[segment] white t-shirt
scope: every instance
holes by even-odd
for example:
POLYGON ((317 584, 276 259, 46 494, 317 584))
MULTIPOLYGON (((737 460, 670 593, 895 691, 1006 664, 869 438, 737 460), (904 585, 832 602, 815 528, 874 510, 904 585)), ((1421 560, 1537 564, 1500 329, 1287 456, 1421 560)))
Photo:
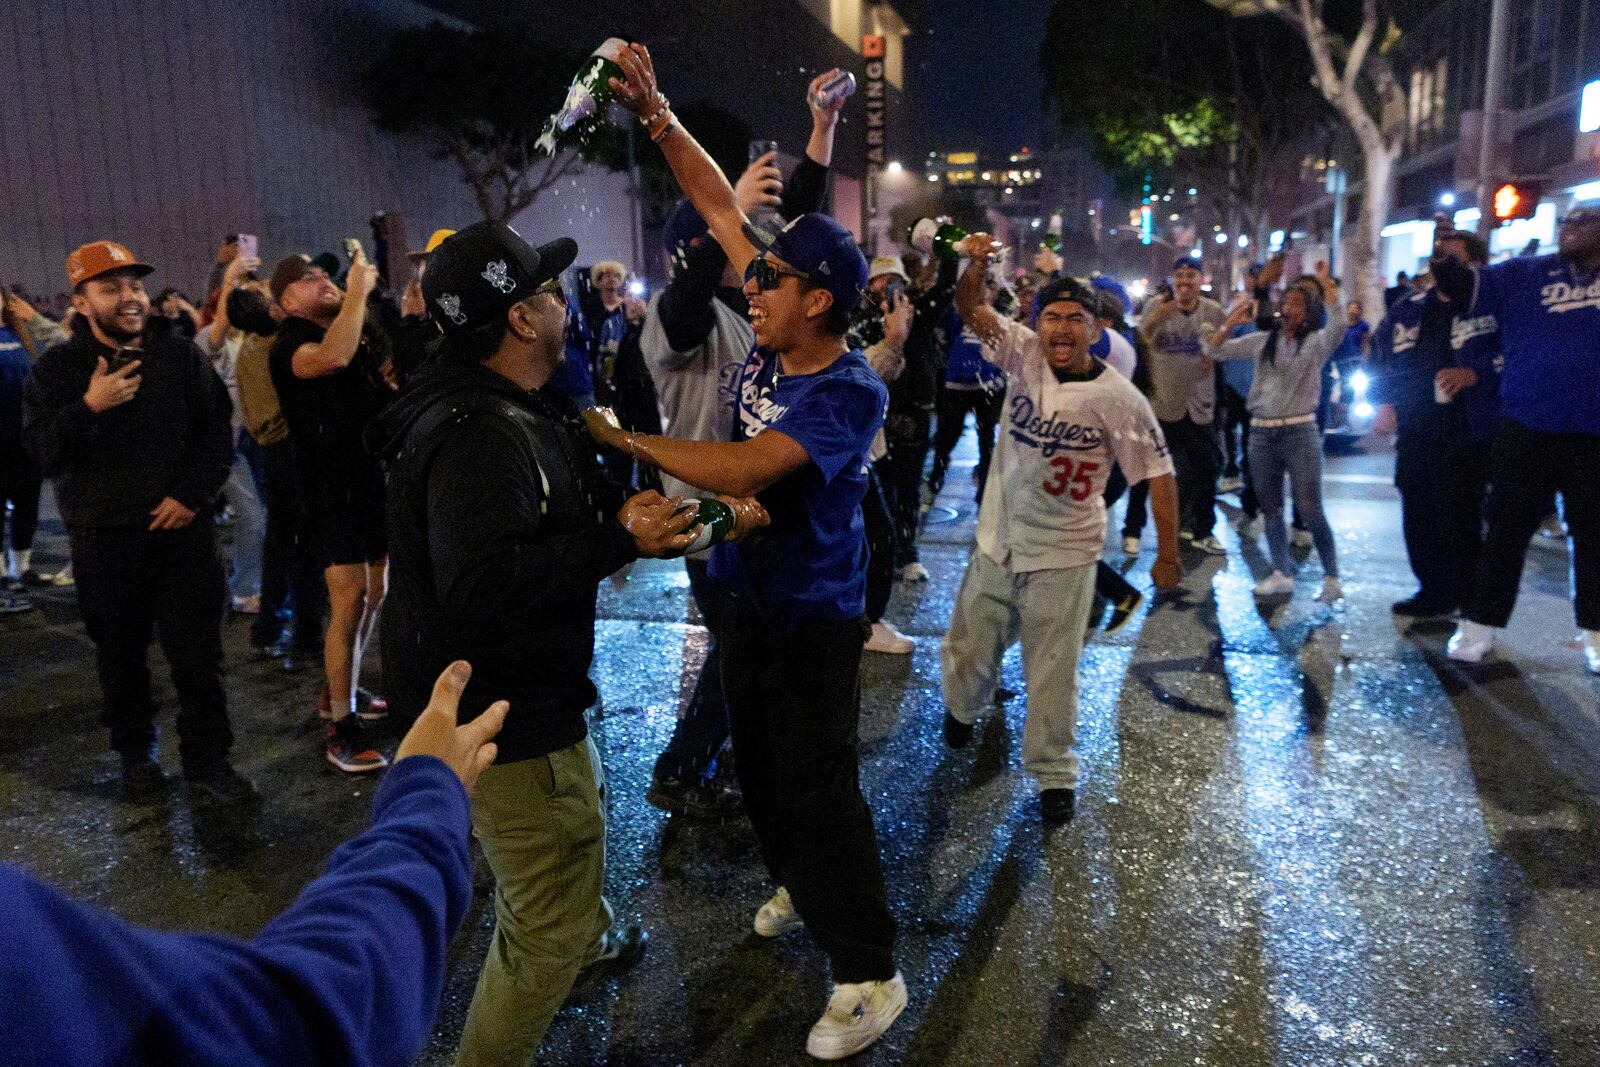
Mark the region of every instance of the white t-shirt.
POLYGON ((1007 390, 997 449, 988 474, 977 530, 978 549, 1014 572, 1070 568, 1097 562, 1107 534, 1103 494, 1113 461, 1120 466, 1130 485, 1174 471, 1164 438, 1150 405, 1129 380, 1096 362, 1101 372, 1091 380, 1059 382, 1047 362, 1037 335, 1021 323, 1002 319, 1002 337, 991 358, 1007 375, 1007 390))

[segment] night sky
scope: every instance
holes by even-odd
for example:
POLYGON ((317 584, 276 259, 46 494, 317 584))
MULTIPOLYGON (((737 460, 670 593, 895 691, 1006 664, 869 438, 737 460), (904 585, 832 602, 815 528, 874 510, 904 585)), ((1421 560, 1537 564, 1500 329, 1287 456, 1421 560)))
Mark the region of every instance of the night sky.
POLYGON ((927 81, 927 119, 933 148, 972 148, 1010 151, 1023 144, 1037 145, 1050 127, 1040 97, 1042 79, 1038 70, 1038 57, 1049 0, 926 0, 927 20, 931 35, 927 81))

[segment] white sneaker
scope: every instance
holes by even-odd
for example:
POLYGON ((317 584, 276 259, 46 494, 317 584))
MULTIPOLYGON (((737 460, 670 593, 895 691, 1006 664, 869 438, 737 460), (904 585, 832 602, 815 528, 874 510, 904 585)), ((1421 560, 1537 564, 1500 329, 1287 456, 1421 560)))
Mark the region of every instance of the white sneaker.
POLYGON ((1314 543, 1313 538, 1310 532, 1305 530, 1296 529, 1292 531, 1291 540, 1291 544, 1295 547, 1304 548, 1308 548, 1312 547, 1314 543))
POLYGON ((1600 675, 1600 631, 1592 630, 1582 630, 1579 635, 1580 644, 1584 654, 1587 669, 1590 673, 1600 675))
POLYGON ((849 984, 835 984, 826 1011, 812 1028, 807 1039, 806 1050, 813 1057, 824 1060, 838 1060, 854 1055, 877 1041, 903 1011, 907 1003, 907 992, 903 976, 898 972, 891 980, 849 984))
POLYGON ((1316 598, 1319 602, 1331 605, 1342 599, 1343 595, 1341 583, 1337 577, 1326 576, 1321 591, 1316 598))
POLYGON ((1494 628, 1462 618, 1447 644, 1447 655, 1452 660, 1469 663, 1480 663, 1492 648, 1494 641, 1494 628))
POLYGON ((1217 484, 1217 492, 1224 494, 1235 492, 1241 490, 1244 485, 1242 478, 1233 477, 1231 478, 1224 478, 1217 484))
POLYGON ((930 577, 929 573, 920 562, 913 562, 906 565, 901 569, 900 576, 901 580, 910 583, 927 581, 930 577))
POLYGON ((915 642, 888 622, 881 621, 872 623, 870 635, 863 646, 866 651, 889 654, 903 655, 911 653, 915 648, 915 642))
POLYGON ((1141 550, 1141 541, 1140 537, 1126 536, 1122 540, 1122 550, 1124 554, 1130 557, 1135 557, 1139 555, 1141 550))
POLYGON ((1213 535, 1208 535, 1202 538, 1196 538, 1191 543, 1192 549, 1211 555, 1225 555, 1227 550, 1223 544, 1213 535))
POLYGON ((802 927, 805 924, 794 908, 789 894, 786 888, 780 887, 775 895, 760 907, 754 919, 753 928, 758 935, 768 938, 775 938, 788 931, 802 927))
POLYGON ((235 596, 231 599, 232 610, 236 613, 250 615, 260 614, 260 598, 258 594, 245 597, 235 596))
POLYGON ((1274 571, 1257 583, 1254 589, 1255 596, 1276 596, 1292 594, 1294 587, 1294 581, 1292 577, 1277 571, 1274 571))

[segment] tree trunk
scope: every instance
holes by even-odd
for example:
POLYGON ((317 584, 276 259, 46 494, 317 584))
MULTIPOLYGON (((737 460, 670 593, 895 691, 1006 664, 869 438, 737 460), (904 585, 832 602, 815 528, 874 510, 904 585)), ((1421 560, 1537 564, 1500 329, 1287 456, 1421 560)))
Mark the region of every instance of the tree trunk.
POLYGON ((1384 281, 1381 262, 1381 231, 1386 226, 1393 195, 1393 177, 1398 151, 1386 141, 1376 122, 1358 103, 1356 113, 1345 115, 1361 146, 1364 160, 1364 176, 1361 207, 1352 239, 1346 241, 1346 300, 1352 297, 1361 300, 1365 316, 1374 323, 1384 314, 1384 281))

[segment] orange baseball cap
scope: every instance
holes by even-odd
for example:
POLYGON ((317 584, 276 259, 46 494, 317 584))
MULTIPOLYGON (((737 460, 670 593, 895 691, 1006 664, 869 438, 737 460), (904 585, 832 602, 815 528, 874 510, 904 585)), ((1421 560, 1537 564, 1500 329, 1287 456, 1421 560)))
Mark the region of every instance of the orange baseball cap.
POLYGON ((83 282, 115 270, 128 269, 135 270, 140 277, 154 271, 154 267, 140 261, 123 245, 110 241, 96 241, 81 246, 72 252, 67 259, 67 270, 70 286, 74 289, 83 282))

